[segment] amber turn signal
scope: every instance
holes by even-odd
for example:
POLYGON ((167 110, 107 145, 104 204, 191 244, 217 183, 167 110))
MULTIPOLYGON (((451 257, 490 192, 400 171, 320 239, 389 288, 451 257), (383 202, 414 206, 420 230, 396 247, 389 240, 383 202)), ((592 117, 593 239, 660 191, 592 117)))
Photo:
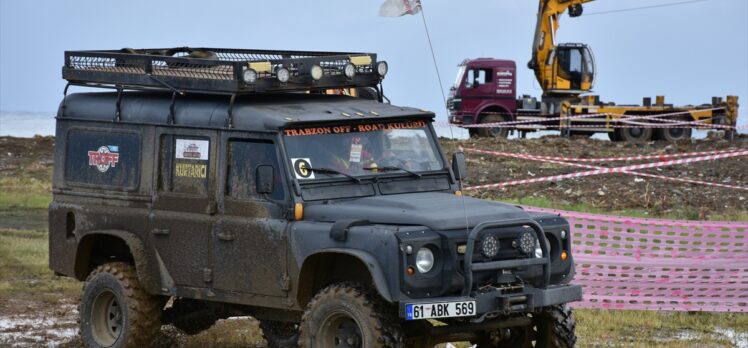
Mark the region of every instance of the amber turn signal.
POLYGON ((561 254, 561 259, 562 261, 566 261, 568 257, 568 255, 566 251, 563 251, 561 254))
POLYGON ((462 196, 462 192, 458 190, 456 192, 455 190, 455 195, 458 196, 462 196))
POLYGON ((410 276, 414 275, 415 271, 413 267, 408 267, 406 271, 407 275, 410 276))
POLYGON ((295 220, 299 221, 303 219, 303 204, 301 203, 296 203, 295 205, 294 214, 295 220))

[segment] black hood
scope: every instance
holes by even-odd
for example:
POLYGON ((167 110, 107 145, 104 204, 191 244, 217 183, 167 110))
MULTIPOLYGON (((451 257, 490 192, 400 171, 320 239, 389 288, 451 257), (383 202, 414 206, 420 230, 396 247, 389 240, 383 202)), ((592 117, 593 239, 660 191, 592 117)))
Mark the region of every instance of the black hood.
POLYGON ((305 210, 305 220, 334 222, 339 220, 352 219, 368 220, 373 223, 400 225, 420 225, 428 227, 433 230, 449 230, 465 228, 466 220, 466 213, 469 227, 473 227, 480 222, 524 218, 529 218, 528 214, 517 206, 466 197, 462 197, 449 193, 431 193, 415 193, 367 197, 350 200, 332 201, 328 203, 309 205, 305 210))

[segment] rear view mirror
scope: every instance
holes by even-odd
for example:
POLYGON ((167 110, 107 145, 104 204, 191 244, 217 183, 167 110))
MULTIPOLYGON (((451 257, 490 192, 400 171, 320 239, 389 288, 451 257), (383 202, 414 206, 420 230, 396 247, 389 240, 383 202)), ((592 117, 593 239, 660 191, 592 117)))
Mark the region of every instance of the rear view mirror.
POLYGON ((461 181, 465 179, 467 174, 466 169, 465 157, 463 152, 457 152, 453 154, 452 161, 452 169, 456 179, 461 181))
POLYGON ((273 192, 274 188, 274 170, 273 166, 269 165, 259 165, 256 170, 256 192, 259 194, 269 194, 273 192))

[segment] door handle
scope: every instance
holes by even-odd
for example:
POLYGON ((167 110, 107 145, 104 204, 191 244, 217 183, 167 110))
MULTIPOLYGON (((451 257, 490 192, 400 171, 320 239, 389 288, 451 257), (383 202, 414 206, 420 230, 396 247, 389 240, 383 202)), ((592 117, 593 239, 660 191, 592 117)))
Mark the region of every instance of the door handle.
POLYGON ((218 232, 216 235, 219 240, 226 241, 233 241, 235 238, 235 236, 233 232, 218 232))
POLYGON ((153 235, 164 236, 168 236, 170 233, 169 229, 153 229, 152 232, 153 235))

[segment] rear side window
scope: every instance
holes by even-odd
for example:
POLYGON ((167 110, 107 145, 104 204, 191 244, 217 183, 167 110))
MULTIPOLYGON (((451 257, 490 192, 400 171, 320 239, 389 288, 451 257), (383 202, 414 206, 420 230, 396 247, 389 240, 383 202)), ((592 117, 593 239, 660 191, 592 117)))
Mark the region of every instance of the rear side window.
POLYGON ((203 196, 207 195, 208 189, 210 161, 210 142, 208 138, 172 135, 163 135, 161 139, 160 166, 159 189, 162 191, 191 194, 203 196))
POLYGON ((135 189, 139 185, 140 167, 140 135, 133 133, 116 132, 108 131, 80 130, 73 129, 67 134, 65 166, 65 178, 68 182, 94 186, 100 186, 116 188, 135 189))
POLYGON ((241 199, 258 198, 256 191, 256 183, 255 178, 258 166, 267 165, 274 167, 274 187, 273 192, 267 197, 274 200, 282 200, 285 196, 282 177, 279 168, 276 149, 274 143, 267 141, 230 141, 229 146, 229 161, 226 192, 229 196, 241 199))

